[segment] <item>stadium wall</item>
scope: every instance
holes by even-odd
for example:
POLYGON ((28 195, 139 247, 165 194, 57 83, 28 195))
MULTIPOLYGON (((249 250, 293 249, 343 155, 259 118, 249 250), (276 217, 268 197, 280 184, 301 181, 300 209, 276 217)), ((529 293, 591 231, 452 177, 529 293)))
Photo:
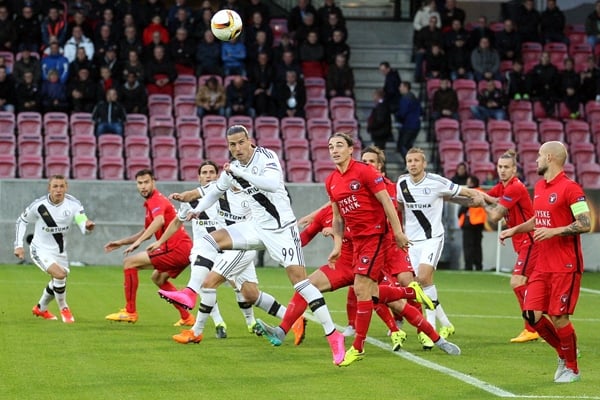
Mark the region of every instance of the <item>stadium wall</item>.
MULTIPOLYGON (((138 193, 134 181, 82 181, 70 180, 69 185, 69 193, 81 200, 89 217, 96 223, 95 231, 88 237, 82 236, 77 229, 71 229, 68 238, 69 242, 68 247, 70 260, 93 265, 120 265, 123 257, 122 252, 118 250, 108 254, 104 253, 103 246, 109 241, 130 235, 142 229, 144 217, 143 200, 138 193)), ((15 221, 24 208, 34 199, 47 193, 47 180, 18 180, 0 180, 0 244, 0 264, 16 263, 13 250, 15 221)), ((287 184, 294 210, 299 217, 305 215, 326 202, 326 194, 322 184, 287 184)), ((462 269, 461 230, 449 228, 447 236, 444 265, 453 269, 462 269)), ((331 248, 331 240, 318 237, 304 249, 307 266, 318 267, 325 262, 331 248)), ((586 270, 600 271, 600 253, 594 250, 600 248, 600 233, 583 235, 583 246, 585 254, 586 270)), ((496 232, 485 232, 484 237, 484 268, 494 268, 496 263, 496 232)), ((192 186, 183 182, 157 182, 158 189, 165 194, 188 189, 192 186)), ((501 247, 501 269, 511 269, 515 259, 511 244, 501 247)), ((265 265, 273 265, 270 258, 265 256, 265 265)))

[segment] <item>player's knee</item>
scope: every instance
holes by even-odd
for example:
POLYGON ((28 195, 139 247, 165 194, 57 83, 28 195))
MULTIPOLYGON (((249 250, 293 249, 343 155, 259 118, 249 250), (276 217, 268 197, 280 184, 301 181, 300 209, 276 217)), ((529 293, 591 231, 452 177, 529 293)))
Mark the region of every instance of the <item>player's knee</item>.
POLYGON ((323 297, 321 297, 319 298, 314 300, 309 303, 309 306, 312 312, 314 313, 316 310, 325 305, 325 301, 323 297))
POLYGON ((66 288, 66 280, 64 279, 58 279, 54 278, 52 283, 53 285, 53 291, 56 293, 60 294, 65 292, 66 288))
POLYGON ((537 323, 534 311, 532 310, 524 310, 522 313, 523 318, 532 326, 536 323, 537 323))

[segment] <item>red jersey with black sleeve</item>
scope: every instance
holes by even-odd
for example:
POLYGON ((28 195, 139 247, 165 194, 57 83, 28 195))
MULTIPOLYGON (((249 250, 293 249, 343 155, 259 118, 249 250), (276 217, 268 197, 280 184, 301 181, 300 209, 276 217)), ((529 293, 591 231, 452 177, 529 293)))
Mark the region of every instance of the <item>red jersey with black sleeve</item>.
POLYGON ((347 235, 352 238, 359 236, 366 236, 384 234, 387 230, 387 219, 382 205, 374 194, 386 189, 384 177, 371 165, 351 159, 347 169, 344 173, 336 169, 328 176, 325 183, 327 192, 332 202, 336 202, 340 213, 343 218, 347 235))
MULTIPOLYGON (((177 217, 177 211, 171 202, 161 193, 155 189, 143 204, 146 210, 145 219, 145 228, 147 228, 153 221, 156 217, 162 215, 164 219, 164 224, 155 234, 156 240, 159 240, 166 230, 172 220, 177 217)), ((192 241, 182 225, 176 232, 176 233, 169 238, 166 243, 166 248, 172 248, 182 241, 192 241)))
MULTIPOLYGON (((498 198, 498 204, 507 209, 506 219, 508 227, 513 227, 529 220, 533 217, 533 208, 531 199, 528 191, 524 184, 515 176, 508 181, 506 187, 501 181, 488 191, 488 195, 498 198)), ((512 241, 515 252, 519 253, 521 247, 533 244, 533 237, 531 232, 513 235, 512 241)))
MULTIPOLYGON (((575 221, 572 209, 577 207, 577 203, 586 202, 586 198, 581 186, 566 176, 564 170, 548 183, 544 178, 535 184, 533 204, 536 228, 554 228, 568 225, 575 221)), ((540 248, 535 271, 544 272, 566 272, 583 273, 584 269, 580 235, 557 236, 535 243, 540 248)), ((587 209, 587 204, 582 205, 587 209)))

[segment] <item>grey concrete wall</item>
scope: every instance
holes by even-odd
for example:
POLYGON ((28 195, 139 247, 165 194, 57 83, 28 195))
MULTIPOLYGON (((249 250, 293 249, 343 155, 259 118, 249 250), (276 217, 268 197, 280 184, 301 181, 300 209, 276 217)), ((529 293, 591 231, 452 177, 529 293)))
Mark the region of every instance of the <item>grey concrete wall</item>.
MULTIPOLYGON (((107 254, 103 252, 103 245, 109 241, 133 234, 142 228, 144 219, 143 200, 136 190, 135 182, 131 181, 108 182, 104 181, 80 181, 70 180, 68 191, 82 201, 89 217, 96 222, 96 230, 89 236, 82 236, 77 229, 69 233, 69 254, 71 261, 78 261, 94 265, 120 265, 123 256, 120 250, 107 254)), ((14 226, 17 217, 31 201, 47 192, 47 182, 43 180, 0 180, 0 263, 15 263, 16 259, 13 254, 14 226)), ((298 217, 305 215, 326 202, 326 192, 321 184, 302 185, 298 184, 288 184, 293 207, 298 217)), ((331 240, 318 237, 304 249, 307 266, 316 267, 324 263, 331 248, 331 240)), ((600 255, 596 250, 600 245, 600 234, 583 235, 583 245, 587 270, 600 271, 600 255)), ((462 269, 461 236, 460 230, 450 230, 446 240, 449 268, 462 269)), ((484 267, 489 268, 496 268, 496 234, 491 232, 484 235, 484 267)), ((194 187, 194 185, 183 182, 157 182, 158 189, 165 194, 194 187)), ((515 257, 512 247, 509 243, 501 248, 501 268, 510 269, 514 263, 515 257)), ((264 260, 266 265, 274 265, 268 257, 264 260)))

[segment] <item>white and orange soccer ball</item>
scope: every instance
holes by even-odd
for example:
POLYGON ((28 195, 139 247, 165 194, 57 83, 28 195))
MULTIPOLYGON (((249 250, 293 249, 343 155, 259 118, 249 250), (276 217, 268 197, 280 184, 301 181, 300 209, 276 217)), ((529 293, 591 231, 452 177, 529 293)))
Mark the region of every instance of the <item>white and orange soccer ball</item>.
POLYGON ((211 30, 215 37, 222 41, 229 41, 238 37, 242 33, 243 22, 239 14, 233 10, 223 9, 214 14, 211 20, 211 30))

